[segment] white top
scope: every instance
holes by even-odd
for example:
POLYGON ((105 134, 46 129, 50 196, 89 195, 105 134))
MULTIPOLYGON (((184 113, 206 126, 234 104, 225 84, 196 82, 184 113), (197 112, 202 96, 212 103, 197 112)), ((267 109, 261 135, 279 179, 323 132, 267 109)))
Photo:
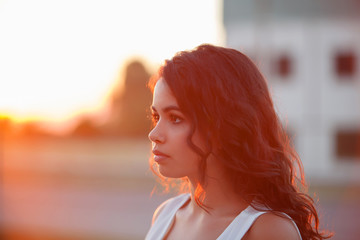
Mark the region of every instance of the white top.
MULTIPOLYGON (((164 207, 157 217, 155 221, 146 236, 145 240, 159 240, 164 238, 170 229, 173 223, 175 216, 176 212, 189 200, 191 194, 182 194, 178 196, 168 200, 164 203, 164 207)), ((253 207, 249 206, 244 210, 237 216, 217 239, 218 240, 239 240, 243 238, 243 237, 250 228, 257 218, 267 211, 256 211, 253 207)), ((283 213, 286 216, 293 222, 301 239, 302 239, 299 231, 294 221, 287 215, 283 213)))

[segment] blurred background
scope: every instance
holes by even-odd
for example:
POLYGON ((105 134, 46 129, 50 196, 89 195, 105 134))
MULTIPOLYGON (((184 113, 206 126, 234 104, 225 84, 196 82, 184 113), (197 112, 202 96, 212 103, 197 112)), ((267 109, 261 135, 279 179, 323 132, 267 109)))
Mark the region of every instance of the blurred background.
POLYGON ((151 146, 146 137, 151 125, 148 118, 151 95, 145 84, 164 59, 171 58, 177 51, 191 49, 200 44, 207 43, 235 48, 247 54, 259 67, 268 81, 278 112, 288 131, 303 162, 310 193, 315 199, 320 215, 321 227, 335 232, 333 239, 358 239, 360 235, 360 84, 360 0, 242 0, 199 0, 195 1, 137 0, 130 1, 86 0, 0 0, 0 239, 50 239, 143 239, 150 225, 152 214, 156 207, 171 194, 151 193, 156 183, 148 166, 151 146))

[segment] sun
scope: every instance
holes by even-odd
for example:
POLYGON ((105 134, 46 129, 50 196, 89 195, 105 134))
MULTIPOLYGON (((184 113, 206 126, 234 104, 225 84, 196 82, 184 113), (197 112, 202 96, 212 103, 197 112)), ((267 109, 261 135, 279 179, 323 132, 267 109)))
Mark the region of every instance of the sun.
POLYGON ((122 65, 128 59, 134 56, 141 56, 151 66, 156 66, 179 51, 192 48, 202 43, 211 43, 221 45, 223 42, 221 22, 221 0, 178 1, 148 0, 122 1, 92 1, 78 0, 74 1, 20 0, 0 1, 0 31, 2 36, 0 40, 0 114, 10 116, 18 121, 39 120, 62 121, 86 112, 100 111, 105 105, 110 92, 120 81, 122 65))

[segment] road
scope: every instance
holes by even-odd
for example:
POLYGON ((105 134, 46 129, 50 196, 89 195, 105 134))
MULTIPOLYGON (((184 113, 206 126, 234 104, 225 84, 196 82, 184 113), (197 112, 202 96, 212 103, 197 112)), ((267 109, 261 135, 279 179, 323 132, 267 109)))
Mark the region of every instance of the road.
MULTIPOLYGON (((149 143, 147 139, 119 140, 94 140, 90 141, 78 140, 47 140, 45 141, 6 142, 4 149, 0 186, 0 223, 11 236, 17 236, 7 240, 104 240, 127 239, 132 240, 143 239, 150 225, 152 213, 158 205, 169 196, 154 195, 150 196, 154 182, 148 169, 149 143)), ((334 231, 336 235, 331 239, 340 240, 358 240, 360 235, 360 188, 355 186, 330 186, 318 188, 312 188, 319 196, 318 207, 321 219, 321 226, 334 231)))
POLYGON ((156 196, 150 197, 151 190, 135 190, 111 188, 105 189, 93 188, 90 186, 84 188, 49 185, 13 185, 4 187, 3 192, 3 214, 1 217, 2 226, 12 231, 22 231, 29 235, 35 235, 41 232, 45 232, 50 235, 65 236, 83 236, 91 237, 100 236, 105 239, 143 239, 150 225, 152 214, 157 205, 161 203, 166 197, 156 196))
MULTIPOLYGON (((167 197, 156 194, 150 197, 151 189, 149 184, 137 185, 137 188, 125 187, 118 188, 114 187, 103 188, 88 186, 84 187, 48 184, 17 184, 13 183, 3 186, 3 214, 1 218, 2 225, 13 231, 24 232, 24 236, 44 232, 54 236, 66 236, 70 239, 79 239, 79 235, 86 239, 143 239, 148 229, 154 209, 167 197)), ((359 239, 360 233, 359 227, 360 205, 357 198, 359 194, 355 188, 350 190, 338 192, 340 194, 331 194, 325 193, 321 195, 318 205, 322 220, 322 225, 336 232, 334 239, 339 239, 355 240, 359 239)))

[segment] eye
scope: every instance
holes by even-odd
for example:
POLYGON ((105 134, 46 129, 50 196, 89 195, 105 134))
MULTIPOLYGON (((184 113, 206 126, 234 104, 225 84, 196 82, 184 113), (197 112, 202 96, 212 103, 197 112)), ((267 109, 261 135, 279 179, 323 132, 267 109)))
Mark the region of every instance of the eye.
POLYGON ((159 115, 156 113, 152 113, 152 120, 155 125, 159 120, 159 115))
POLYGON ((170 114, 170 121, 175 124, 181 123, 183 119, 180 117, 174 114, 170 114))

